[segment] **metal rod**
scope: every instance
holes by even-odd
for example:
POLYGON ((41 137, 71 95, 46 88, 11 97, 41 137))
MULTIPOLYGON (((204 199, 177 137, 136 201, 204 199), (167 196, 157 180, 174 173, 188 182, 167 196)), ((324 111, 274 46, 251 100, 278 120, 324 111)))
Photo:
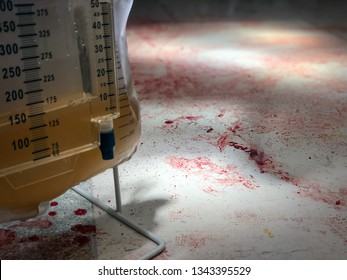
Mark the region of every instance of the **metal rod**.
POLYGON ((165 241, 145 228, 135 223, 121 213, 121 209, 122 209, 121 205, 120 186, 119 182, 118 169, 116 165, 113 169, 114 181, 115 185, 116 203, 116 210, 110 207, 98 199, 84 191, 76 187, 71 188, 77 193, 109 214, 114 218, 127 225, 145 237, 146 237, 158 245, 155 248, 138 259, 147 260, 152 258, 162 252, 165 248, 165 241))
POLYGON ((120 187, 119 176, 118 167, 117 165, 113 167, 113 172, 114 182, 115 192, 116 210, 121 213, 122 211, 122 207, 121 196, 120 187))

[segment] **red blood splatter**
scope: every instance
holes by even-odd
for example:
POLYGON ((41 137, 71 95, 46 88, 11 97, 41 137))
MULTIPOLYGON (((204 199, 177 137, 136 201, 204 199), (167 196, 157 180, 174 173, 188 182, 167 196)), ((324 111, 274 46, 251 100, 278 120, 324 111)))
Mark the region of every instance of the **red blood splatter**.
POLYGON ((20 242, 24 243, 22 242, 36 242, 41 240, 41 237, 37 235, 33 235, 31 236, 22 238, 21 237, 20 242))
POLYGON ((0 246, 8 245, 12 243, 16 238, 16 233, 14 231, 5 229, 0 229, 0 246))
POLYGON ((78 209, 74 211, 75 215, 81 216, 86 215, 87 211, 86 209, 78 209))
MULTIPOLYGON (((287 182, 301 189, 296 193, 312 199, 316 201, 321 201, 333 206, 340 211, 341 206, 346 206, 345 200, 347 200, 347 190, 342 188, 338 191, 332 191, 328 189, 321 188, 318 184, 314 184, 309 182, 302 182, 296 179, 287 172, 280 169, 282 165, 278 163, 274 163, 274 161, 271 157, 267 157, 263 152, 258 150, 254 148, 248 148, 236 142, 226 140, 231 136, 225 133, 218 139, 217 146, 219 146, 221 151, 227 146, 229 145, 239 150, 241 150, 249 154, 249 158, 255 162, 258 166, 261 173, 267 173, 278 177, 287 182)), ((243 180, 243 184, 247 187, 247 180, 243 180)), ((251 187, 253 184, 251 181, 251 187)))
POLYGON ((51 211, 47 214, 50 216, 56 216, 57 214, 57 212, 55 211, 51 211))
POLYGON ((223 114, 218 114, 217 117, 223 117, 225 115, 223 114))
POLYGON ((218 191, 212 187, 206 187, 208 188, 204 188, 203 191, 210 194, 218 193, 220 191, 218 191))
POLYGON ((236 171, 236 166, 230 165, 224 166, 220 166, 211 162, 211 160, 205 157, 198 157, 194 159, 183 158, 175 157, 169 157, 165 159, 167 163, 174 168, 181 170, 193 175, 202 177, 205 181, 213 181, 221 185, 225 185, 230 186, 241 183, 245 182, 247 183, 243 185, 249 189, 253 189, 258 186, 254 182, 243 176, 243 175, 236 171))
POLYGON ((329 218, 328 223, 328 224, 330 227, 331 232, 340 237, 341 239, 346 240, 347 232, 347 219, 344 217, 346 216, 338 215, 337 216, 331 217, 329 218))
POLYGON ((72 243, 76 245, 82 247, 80 246, 84 246, 87 245, 90 241, 91 240, 89 236, 81 235, 77 235, 79 236, 74 237, 72 243))
POLYGON ((54 201, 53 200, 50 204, 50 206, 52 206, 53 207, 58 205, 58 202, 54 201))
POLYGON ((233 132, 234 135, 235 133, 242 130, 240 126, 238 125, 233 126, 235 127, 228 127, 227 130, 231 132, 233 132))
POLYGON ((197 120, 203 118, 203 116, 182 116, 172 120, 166 120, 164 125, 159 128, 164 129, 170 129, 174 128, 176 129, 181 121, 188 120, 192 122, 197 120), (174 122, 177 125, 173 126, 174 122))
POLYGON ((266 160, 265 157, 264 152, 262 151, 257 151, 257 150, 252 148, 252 149, 249 150, 249 154, 252 159, 259 165, 262 166, 264 165, 266 160))
POLYGON ((247 148, 248 147, 244 147, 244 146, 239 144, 235 142, 231 142, 233 141, 229 142, 229 145, 236 149, 245 151, 249 152, 247 151, 251 152, 252 151, 247 148))
POLYGON ((96 228, 95 225, 87 225, 77 224, 73 226, 72 225, 71 230, 74 231, 79 232, 83 234, 94 233, 96 232, 96 228))
POLYGON ((187 116, 183 118, 187 119, 191 121, 195 121, 200 119, 204 117, 201 116, 187 116))
POLYGON ((180 235, 175 238, 175 242, 176 246, 185 247, 187 246, 191 248, 192 249, 196 249, 205 246, 207 241, 211 239, 211 237, 206 236, 202 236, 194 234, 188 234, 190 235, 185 234, 181 234, 183 235, 180 235))
POLYGON ((323 188, 317 184, 311 183, 297 182, 293 180, 295 185, 299 187, 301 189, 302 195, 315 201, 321 201, 326 203, 334 207, 335 209, 340 210, 341 210, 343 206, 344 208, 346 205, 345 201, 347 201, 347 189, 342 188, 337 191, 332 191, 328 189, 324 188, 323 188), (339 203, 335 202, 339 201, 339 203))
POLYGON ((38 260, 45 259, 93 259, 94 255, 91 246, 91 236, 90 234, 94 232, 93 228, 89 228, 77 227, 82 233, 78 231, 69 231, 61 233, 57 232, 52 235, 35 235, 20 237, 16 236, 16 233, 9 230, 0 230, 0 255, 0 259, 33 259, 33 257, 38 260))
MULTIPOLYGON (((271 160, 266 158, 264 153, 263 151, 259 151, 254 148, 249 148, 245 146, 234 141, 229 141, 230 135, 227 133, 223 133, 220 137, 217 142, 217 146, 218 146, 221 152, 228 146, 230 146, 238 150, 240 150, 244 151, 249 154, 250 158, 251 159, 255 161, 260 168, 260 169, 263 174, 264 170, 262 168, 264 165, 271 162, 271 160)), ((236 131, 239 127, 240 126, 236 126, 232 131, 236 131)))
POLYGON ((229 145, 229 135, 226 133, 225 133, 221 135, 217 142, 217 146, 218 146, 221 152, 223 152, 225 148, 229 145))
POLYGON ((45 218, 38 218, 40 219, 26 221, 26 222, 21 223, 10 226, 10 228, 21 227, 34 228, 43 229, 48 228, 52 226, 52 222, 49 219, 45 218))

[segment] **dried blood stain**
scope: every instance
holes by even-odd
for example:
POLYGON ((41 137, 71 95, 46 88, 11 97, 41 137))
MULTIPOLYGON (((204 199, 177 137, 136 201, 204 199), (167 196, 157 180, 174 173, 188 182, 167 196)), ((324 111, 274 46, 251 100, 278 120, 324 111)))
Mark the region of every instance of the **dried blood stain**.
POLYGON ((83 229, 84 234, 77 231, 70 231, 59 234, 48 235, 46 236, 33 235, 25 237, 17 237, 15 232, 13 232, 6 230, 0 230, 0 246, 8 245, 2 250, 0 250, 0 259, 33 259, 37 260, 46 259, 94 259, 91 245, 91 238, 90 234, 95 234, 92 230, 83 229))
POLYGON ((96 228, 95 225, 87 225, 77 224, 71 227, 72 232, 73 231, 75 231, 83 234, 94 233, 96 232, 96 228))
POLYGON ((15 232, 11 230, 4 229, 0 229, 0 246, 8 245, 15 241, 16 237, 16 232, 15 232))
POLYGON ((36 242, 42 240, 42 237, 41 237, 37 235, 31 235, 33 236, 25 237, 21 238, 19 242, 23 243, 24 242, 36 242))
POLYGON ((202 116, 182 116, 175 119, 170 120, 166 120, 164 125, 159 128, 166 130, 165 129, 171 130, 169 129, 177 128, 179 124, 180 123, 185 120, 187 120, 191 122, 196 121, 204 117, 202 116))
POLYGON ((203 191, 209 194, 215 194, 220 192, 214 188, 210 186, 205 188, 204 187, 203 191))
POLYGON ((87 214, 87 210, 85 209, 78 209, 74 211, 74 214, 80 216, 86 215, 87 214))
POLYGON ((275 162, 273 158, 265 155, 265 153, 254 148, 249 148, 236 142, 230 141, 228 139, 229 135, 224 135, 217 140, 217 146, 219 147, 223 146, 223 149, 229 145, 230 146, 238 150, 241 150, 249 154, 249 159, 253 160, 257 165, 261 173, 266 173, 278 177, 283 180, 301 189, 298 194, 316 201, 321 201, 326 203, 334 207, 335 209, 340 210, 346 206, 347 196, 347 188, 341 188, 337 191, 332 191, 328 189, 324 189, 316 183, 304 182, 296 178, 285 171, 281 170, 282 164, 275 162))
POLYGON ((205 246, 207 241, 211 239, 211 237, 207 236, 202 236, 195 234, 184 234, 180 235, 175 238, 175 242, 176 246, 183 247, 187 247, 191 249, 196 249, 205 246))
POLYGON ((331 231, 332 232, 341 238, 341 239, 346 240, 347 234, 347 217, 338 215, 339 216, 330 217, 328 223, 329 226, 331 231))
POLYGON ((55 211, 51 211, 47 214, 50 216, 56 216, 57 214, 57 212, 55 211))
POLYGON ((83 246, 87 245, 91 240, 92 239, 88 236, 82 235, 76 235, 78 236, 74 237, 72 243, 75 244, 80 247, 83 246))
POLYGON ((167 157, 166 162, 172 167, 183 171, 191 175, 201 177, 206 181, 213 181, 221 185, 232 186, 238 184, 243 184, 246 188, 251 189, 258 187, 252 178, 249 179, 245 177, 236 170, 236 166, 230 165, 225 166, 220 166, 214 163, 209 159, 205 157, 199 157, 191 159, 187 158, 179 157, 167 157))

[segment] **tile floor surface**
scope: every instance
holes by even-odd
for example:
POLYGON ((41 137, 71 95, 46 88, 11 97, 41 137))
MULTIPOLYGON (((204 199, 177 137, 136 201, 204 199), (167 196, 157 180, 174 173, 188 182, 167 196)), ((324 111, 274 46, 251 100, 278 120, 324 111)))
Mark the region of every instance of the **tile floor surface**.
MULTIPOLYGON (((347 75, 347 27, 327 24, 319 26, 303 21, 260 21, 226 21, 222 22, 130 24, 127 35, 133 76, 141 104, 142 135, 137 151, 131 160, 119 166, 123 205, 123 213, 160 236, 166 241, 166 250, 155 259, 347 259, 347 75)), ((71 191, 53 201, 46 215, 24 222, 14 222, 1 225, 0 244, 0 259, 136 259, 155 245, 135 233, 71 191)), ((80 185, 108 204, 114 205, 112 171, 108 170, 80 185)))

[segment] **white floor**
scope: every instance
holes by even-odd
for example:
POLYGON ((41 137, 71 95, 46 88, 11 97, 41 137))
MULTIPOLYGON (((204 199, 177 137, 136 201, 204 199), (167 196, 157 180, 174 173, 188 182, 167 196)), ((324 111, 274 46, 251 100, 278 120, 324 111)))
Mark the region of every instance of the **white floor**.
MULTIPOLYGON (((161 236, 166 242, 167 249, 158 259, 347 259, 347 190, 346 185, 347 147, 347 80, 345 75, 347 66, 346 31, 335 26, 334 32, 326 33, 327 28, 319 28, 304 22, 225 22, 200 24, 159 24, 130 26, 128 33, 129 51, 135 82, 141 100, 143 131, 138 151, 130 161, 120 166, 124 213, 161 236)), ((127 235, 115 248, 127 247, 126 252, 112 252, 111 239, 102 238, 99 258, 132 258, 138 255, 137 245, 144 242, 127 235)), ((94 193, 107 201, 113 191, 105 191, 103 186, 111 181, 111 173, 107 172, 92 180, 95 185, 94 193)), ((101 231, 110 232, 109 219, 97 213, 96 225, 101 231)))

